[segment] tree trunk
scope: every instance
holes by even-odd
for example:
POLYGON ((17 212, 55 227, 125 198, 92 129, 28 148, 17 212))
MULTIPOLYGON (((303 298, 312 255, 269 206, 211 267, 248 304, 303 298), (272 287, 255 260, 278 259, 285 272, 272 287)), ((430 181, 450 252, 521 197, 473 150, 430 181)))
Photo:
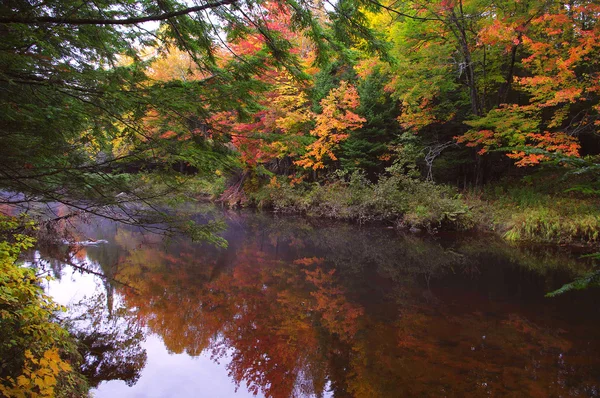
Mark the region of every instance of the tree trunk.
POLYGON ((505 81, 501 86, 499 92, 499 101, 498 105, 502 104, 507 102, 514 76, 514 69, 516 61, 516 57, 518 48, 521 42, 522 35, 519 33, 518 39, 518 43, 512 46, 510 63, 505 80, 505 81))
POLYGON ((450 15, 450 21, 457 31, 452 30, 459 43, 460 49, 465 65, 465 69, 467 84, 469 89, 469 93, 472 113, 476 116, 480 116, 482 108, 476 84, 475 73, 470 50, 468 44, 466 28, 463 24, 464 18, 462 7, 462 0, 460 3, 460 10, 461 18, 460 21, 453 9, 450 15))

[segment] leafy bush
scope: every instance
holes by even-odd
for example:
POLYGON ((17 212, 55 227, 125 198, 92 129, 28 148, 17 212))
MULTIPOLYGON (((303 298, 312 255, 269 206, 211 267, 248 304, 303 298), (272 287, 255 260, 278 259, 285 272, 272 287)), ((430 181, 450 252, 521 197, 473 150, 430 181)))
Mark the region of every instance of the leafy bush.
POLYGON ((422 227, 432 230, 442 227, 458 229, 467 229, 473 227, 468 208, 457 194, 451 187, 439 185, 429 181, 424 181, 399 172, 380 178, 379 183, 371 183, 360 171, 350 174, 338 172, 329 177, 324 184, 300 184, 292 186, 282 177, 260 190, 259 197, 263 204, 271 205, 276 211, 303 213, 307 215, 357 221, 361 222, 380 220, 392 221, 399 227, 422 227), (265 203, 265 197, 270 198, 265 203))
POLYGON ((86 395, 87 388, 85 382, 71 364, 76 358, 76 346, 66 330, 54 321, 54 313, 63 309, 42 292, 39 279, 32 269, 16 265, 18 255, 33 245, 34 241, 31 237, 19 232, 32 227, 32 223, 25 223, 20 219, 0 217, 0 395, 8 397, 80 397, 86 395))

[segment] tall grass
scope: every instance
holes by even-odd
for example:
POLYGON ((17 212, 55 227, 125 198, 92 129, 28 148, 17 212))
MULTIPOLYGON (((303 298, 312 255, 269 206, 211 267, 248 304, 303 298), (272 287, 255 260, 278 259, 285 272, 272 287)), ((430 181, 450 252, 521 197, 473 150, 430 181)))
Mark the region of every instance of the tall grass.
POLYGON ((495 192, 488 196, 487 202, 492 204, 494 223, 506 239, 512 241, 525 241, 568 243, 578 242, 591 243, 596 243, 600 241, 600 202, 591 198, 584 198, 562 192, 550 193, 539 192, 530 187, 513 187, 504 192, 495 192))

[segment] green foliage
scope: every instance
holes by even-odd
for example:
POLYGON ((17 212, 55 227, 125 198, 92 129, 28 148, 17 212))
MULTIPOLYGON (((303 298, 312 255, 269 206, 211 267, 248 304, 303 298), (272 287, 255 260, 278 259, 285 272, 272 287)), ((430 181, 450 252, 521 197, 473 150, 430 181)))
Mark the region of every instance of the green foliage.
MULTIPOLYGON (((230 130, 219 136, 208 133, 210 117, 221 112, 234 111, 242 118, 252 119, 260 109, 257 99, 270 85, 263 77, 276 70, 286 70, 296 81, 306 77, 289 36, 265 20, 267 10, 287 15, 289 22, 285 31, 311 39, 320 59, 326 51, 323 25, 317 21, 312 5, 304 2, 218 1, 192 7, 185 2, 140 0, 136 1, 106 0, 99 3, 82 3, 75 1, 17 1, 0 5, 0 29, 3 33, 3 44, 0 53, 0 189, 28 194, 28 201, 56 201, 102 214, 116 207, 125 215, 118 219, 132 224, 165 223, 161 213, 131 212, 130 202, 143 203, 148 209, 157 205, 155 199, 181 189, 173 175, 184 171, 208 174, 231 166, 230 130), (153 62, 166 56, 173 47, 189 58, 189 67, 182 77, 154 78, 153 62), (161 192, 145 185, 131 184, 119 176, 125 172, 159 173, 163 179, 169 179, 168 190, 161 192), (257 47, 252 52, 241 49, 233 56, 224 53, 222 38, 227 37, 230 45, 244 45, 243 39, 256 39, 257 47), (127 195, 127 202, 116 197, 121 194, 127 195)), ((363 14, 356 1, 339 6, 344 15, 333 23, 340 34, 351 25, 360 22, 363 14)), ((365 25, 351 33, 354 41, 375 38, 365 25)), ((22 201, 1 200, 18 206, 22 201)))
POLYGON ((342 150, 340 155, 341 167, 345 170, 351 171, 358 170, 364 170, 372 176, 383 169, 386 162, 384 155, 389 151, 388 147, 397 135, 400 128, 396 119, 398 115, 398 103, 383 89, 389 81, 389 76, 377 68, 373 73, 369 74, 365 79, 361 80, 357 88, 361 101, 360 106, 356 112, 367 121, 361 128, 351 131, 349 137, 341 144, 342 150))
MULTIPOLYGON (((564 285, 560 288, 547 294, 546 293, 546 297, 555 297, 562 294, 570 291, 586 289, 592 287, 600 287, 600 270, 595 269, 576 279, 574 281, 564 285)), ((590 258, 596 261, 600 260, 600 253, 592 253, 581 257, 586 258, 590 258)))
POLYGON ((314 82, 310 95, 313 104, 312 109, 315 113, 320 113, 322 110, 320 103, 332 90, 339 86, 341 81, 356 81, 356 74, 353 68, 354 60, 352 59, 335 59, 322 66, 314 78, 314 82))
POLYGON ((475 129, 469 131, 466 135, 469 139, 482 145, 486 148, 496 149, 502 147, 524 147, 527 134, 537 132, 539 129, 538 111, 534 109, 523 109, 519 107, 508 106, 492 110, 481 117, 466 122, 464 123, 475 129), (485 134, 491 130, 498 131, 498 134, 491 136, 485 134))
POLYGON ((512 240, 532 239, 563 242, 598 242, 598 210, 591 204, 600 191, 597 132, 600 97, 598 51, 598 5, 589 0, 575 3, 491 0, 376 3, 368 0, 343 0, 324 6, 320 2, 229 0, 210 2, 190 8, 186 1, 103 0, 99 3, 17 0, 0 6, 0 29, 4 33, 0 61, 0 191, 23 192, 27 196, 0 200, 15 206, 28 201, 52 201, 136 225, 160 225, 163 232, 183 231, 218 242, 215 226, 193 227, 163 207, 180 204, 186 199, 214 198, 225 192, 231 203, 244 203, 246 193, 257 203, 346 219, 390 219, 404 225, 465 228, 477 224, 492 224, 512 240), (498 203, 487 221, 483 204, 470 213, 452 188, 419 179, 424 159, 432 177, 463 185, 480 185, 512 170, 512 160, 499 160, 499 151, 507 151, 518 167, 544 163, 579 183, 571 184, 559 179, 562 194, 551 193, 542 203, 521 203, 520 192, 507 192, 516 198, 487 198, 498 203), (352 113, 344 112, 344 96, 329 96, 342 85, 353 88, 352 113), (318 182, 289 187, 288 180, 318 182), (448 151, 453 139, 466 147, 448 151), (225 176, 239 174, 231 188, 225 176), (156 21, 154 26, 141 25, 142 21, 156 21), (343 173, 330 177, 323 170, 343 173))
POLYGON ((269 197, 269 202, 278 212, 298 212, 313 216, 350 220, 362 222, 379 220, 390 221, 401 227, 423 227, 431 231, 441 227, 452 228, 463 230, 473 227, 468 210, 453 188, 417 179, 402 173, 391 172, 390 176, 380 178, 378 183, 371 183, 362 172, 347 173, 342 171, 331 175, 325 184, 301 184, 291 187, 288 182, 281 179, 275 184, 263 188, 260 198, 269 197))
POLYGON ((188 221, 182 228, 183 232, 187 235, 194 241, 203 241, 222 248, 227 247, 227 241, 223 238, 215 234, 224 230, 225 225, 223 222, 213 221, 200 225, 199 225, 192 221, 188 221))
POLYGON ((600 270, 596 270, 589 273, 584 276, 579 278, 574 281, 564 285, 560 288, 546 294, 546 297, 555 297, 565 293, 571 291, 581 290, 593 287, 600 287, 600 270))
POLYGON ((460 74, 456 72, 464 62, 461 58, 460 47, 451 31, 455 29, 443 20, 447 15, 436 14, 439 4, 424 8, 421 15, 412 8, 418 8, 410 2, 398 2, 393 7, 407 15, 417 15, 424 18, 399 18, 397 23, 390 24, 391 14, 382 13, 376 17, 373 23, 380 29, 385 30, 389 41, 393 43, 391 53, 394 57, 393 71, 395 78, 390 86, 393 90, 392 95, 399 100, 402 106, 402 113, 398 119, 405 128, 416 132, 429 125, 452 120, 459 114, 462 119, 468 112, 469 101, 467 89, 461 82, 462 69, 460 74))
POLYGON ((85 396, 87 387, 85 382, 73 367, 77 363, 76 347, 68 332, 55 322, 55 312, 64 310, 44 294, 40 286, 40 280, 35 274, 33 269, 16 264, 19 253, 31 247, 35 240, 23 233, 32 227, 32 223, 17 219, 2 217, 0 223, 0 394, 9 397, 62 397, 85 396))

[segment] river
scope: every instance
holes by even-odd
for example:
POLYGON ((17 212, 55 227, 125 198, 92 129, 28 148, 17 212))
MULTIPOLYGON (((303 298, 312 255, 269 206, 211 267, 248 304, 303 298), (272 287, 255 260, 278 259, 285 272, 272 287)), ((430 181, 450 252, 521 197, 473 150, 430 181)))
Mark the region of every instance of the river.
POLYGON ((47 292, 70 310, 64 315, 86 348, 84 370, 91 383, 95 397, 284 397, 518 396, 596 396, 600 394, 600 315, 598 290, 571 292, 552 299, 543 296, 585 271, 587 265, 563 247, 512 246, 495 237, 469 234, 428 236, 405 234, 380 226, 362 226, 251 212, 225 212, 227 249, 152 234, 102 219, 80 224, 72 237, 87 244, 41 248, 28 257, 56 278, 45 286, 47 292))

